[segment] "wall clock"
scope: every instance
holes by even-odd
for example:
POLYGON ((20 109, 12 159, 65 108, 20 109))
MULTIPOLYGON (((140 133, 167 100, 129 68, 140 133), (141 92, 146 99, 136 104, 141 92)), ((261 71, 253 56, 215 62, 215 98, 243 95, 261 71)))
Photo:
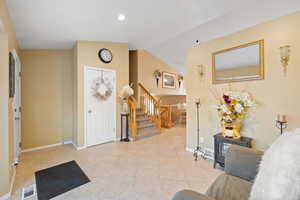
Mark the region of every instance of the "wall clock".
POLYGON ((109 63, 111 62, 113 57, 112 53, 109 49, 103 48, 99 50, 98 55, 99 59, 103 62, 105 63, 109 63))

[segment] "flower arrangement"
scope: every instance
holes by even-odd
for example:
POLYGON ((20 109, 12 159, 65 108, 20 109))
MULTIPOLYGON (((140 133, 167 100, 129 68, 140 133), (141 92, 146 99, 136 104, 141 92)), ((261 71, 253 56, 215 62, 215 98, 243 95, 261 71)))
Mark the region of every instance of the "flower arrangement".
POLYGON ((134 94, 134 92, 133 90, 129 85, 125 85, 122 89, 120 93, 120 98, 123 100, 127 99, 134 94))
POLYGON ((237 139, 240 138, 240 132, 241 124, 246 114, 251 107, 255 106, 255 103, 249 94, 247 93, 234 92, 230 91, 231 92, 225 92, 220 103, 217 107, 217 111, 218 111, 221 118, 221 122, 223 126, 224 130, 223 131, 223 135, 226 136, 233 137, 237 139))
POLYGON ((134 90, 132 89, 132 85, 125 85, 122 89, 119 96, 121 98, 123 106, 122 104, 122 112, 124 113, 128 113, 129 109, 128 104, 127 102, 128 98, 134 94, 134 90))

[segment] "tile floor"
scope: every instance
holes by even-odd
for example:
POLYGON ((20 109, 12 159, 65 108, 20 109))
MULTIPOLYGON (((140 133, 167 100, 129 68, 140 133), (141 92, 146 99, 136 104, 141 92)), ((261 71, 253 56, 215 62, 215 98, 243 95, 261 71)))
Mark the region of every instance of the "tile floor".
POLYGON ((191 189, 200 192, 205 192, 209 186, 222 171, 217 169, 213 169, 211 161, 201 159, 197 162, 194 161, 191 153, 185 151, 185 127, 180 126, 170 129, 165 129, 162 134, 134 142, 128 143, 123 143, 117 142, 95 146, 79 151, 74 150, 71 145, 67 145, 31 152, 23 153, 20 159, 21 161, 18 167, 13 192, 13 199, 17 200, 21 199, 21 191, 24 186, 35 183, 34 174, 35 171, 73 160, 77 162, 91 180, 91 182, 54 198, 57 200, 158 200, 170 200, 177 191, 184 189, 191 189))

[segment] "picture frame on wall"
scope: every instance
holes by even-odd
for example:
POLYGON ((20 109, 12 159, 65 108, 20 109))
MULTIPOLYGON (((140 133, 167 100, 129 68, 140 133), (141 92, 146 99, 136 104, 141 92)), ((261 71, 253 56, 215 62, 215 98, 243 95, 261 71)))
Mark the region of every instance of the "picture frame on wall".
POLYGON ((165 88, 172 89, 176 89, 176 74, 167 72, 163 72, 162 75, 162 87, 165 88))

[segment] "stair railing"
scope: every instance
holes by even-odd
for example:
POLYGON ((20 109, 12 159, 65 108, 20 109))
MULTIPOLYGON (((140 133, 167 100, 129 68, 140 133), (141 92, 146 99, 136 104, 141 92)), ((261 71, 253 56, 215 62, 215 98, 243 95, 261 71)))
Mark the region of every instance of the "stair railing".
POLYGON ((132 97, 129 97, 127 103, 128 103, 129 111, 129 125, 131 132, 131 134, 133 138, 133 140, 137 140, 138 138, 138 132, 136 116, 137 104, 137 103, 134 97, 130 96, 132 97))
POLYGON ((156 124, 156 126, 160 131, 161 129, 161 119, 160 110, 161 104, 160 100, 159 100, 153 96, 151 94, 141 83, 139 83, 140 93, 139 97, 140 99, 140 107, 145 114, 150 118, 152 122, 156 124))

